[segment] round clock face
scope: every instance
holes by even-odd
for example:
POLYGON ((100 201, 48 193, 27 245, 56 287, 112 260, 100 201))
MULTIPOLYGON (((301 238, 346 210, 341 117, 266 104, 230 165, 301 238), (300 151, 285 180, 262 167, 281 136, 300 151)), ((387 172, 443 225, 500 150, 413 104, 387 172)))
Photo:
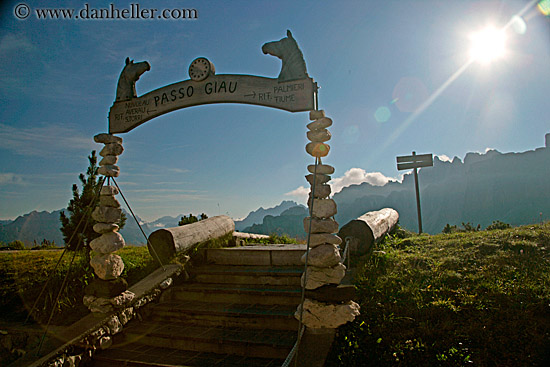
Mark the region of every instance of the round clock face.
POLYGON ((189 68, 189 75, 192 80, 199 81, 206 79, 209 75, 214 73, 214 69, 210 61, 203 57, 201 57, 194 60, 191 64, 189 68))

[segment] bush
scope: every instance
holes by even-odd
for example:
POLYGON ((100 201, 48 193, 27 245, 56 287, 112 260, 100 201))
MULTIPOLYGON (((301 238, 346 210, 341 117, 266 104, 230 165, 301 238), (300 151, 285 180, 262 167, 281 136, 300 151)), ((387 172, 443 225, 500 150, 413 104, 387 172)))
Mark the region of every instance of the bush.
POLYGON ((499 220, 495 220, 497 221, 493 221, 491 225, 487 226, 486 230, 499 230, 511 228, 511 225, 507 223, 502 222, 499 220))
POLYGON ((23 242, 19 240, 17 240, 10 242, 8 245, 9 248, 13 250, 24 250, 25 248, 25 246, 23 242))

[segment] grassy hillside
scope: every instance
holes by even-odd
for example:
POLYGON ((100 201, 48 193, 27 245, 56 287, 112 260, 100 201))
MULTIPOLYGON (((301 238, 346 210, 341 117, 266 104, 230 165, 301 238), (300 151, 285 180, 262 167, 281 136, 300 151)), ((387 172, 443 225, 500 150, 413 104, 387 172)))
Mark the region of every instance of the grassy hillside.
POLYGON ((383 242, 369 258, 359 265, 356 283, 362 316, 340 329, 327 366, 550 366, 550 223, 500 230, 447 234, 414 236, 407 238, 392 237, 383 242))
MULTIPOLYGON (((24 320, 28 312, 33 306, 48 278, 51 277, 45 292, 41 296, 32 317, 42 323, 46 323, 51 310, 54 309, 53 324, 69 324, 86 315, 90 311, 82 305, 83 292, 84 288, 92 278, 94 272, 85 262, 84 258, 81 254, 77 254, 69 276, 66 289, 61 295, 57 303, 56 298, 74 253, 70 252, 65 253, 58 268, 54 271, 55 266, 62 254, 62 250, 27 250, 12 252, 0 252, 0 308, 3 312, 0 320, 12 321, 24 320)), ((123 259, 126 267, 122 276, 132 285, 158 267, 150 256, 146 247, 138 247, 128 246, 117 252, 123 259)))

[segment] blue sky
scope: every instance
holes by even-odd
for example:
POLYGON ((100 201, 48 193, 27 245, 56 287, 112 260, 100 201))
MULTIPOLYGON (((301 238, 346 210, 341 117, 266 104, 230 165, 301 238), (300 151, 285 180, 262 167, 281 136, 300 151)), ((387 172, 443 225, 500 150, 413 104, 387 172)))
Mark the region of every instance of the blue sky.
MULTIPOLYGON (((334 166, 335 188, 367 180, 377 183, 400 176, 394 158, 414 151, 452 157, 493 148, 503 152, 530 150, 544 145, 544 135, 549 132, 548 99, 550 92, 550 22, 527 1, 200 1, 138 2, 142 8, 196 8, 198 20, 38 20, 33 12, 39 8, 84 8, 85 1, 52 2, 26 1, 32 13, 25 21, 15 18, 14 9, 21 2, 3 2, 0 11, 0 219, 14 218, 32 210, 54 210, 66 207, 78 174, 85 171, 90 150, 102 148, 93 142, 93 135, 107 131, 107 113, 115 98, 116 84, 126 57, 151 63, 151 70, 143 75, 136 85, 138 95, 189 78, 187 68, 196 57, 205 56, 215 65, 217 74, 248 74, 277 78, 281 65, 280 59, 261 53, 263 43, 283 38, 290 28, 304 55, 309 75, 320 84, 319 104, 333 120, 331 151, 325 162, 334 166), (500 28, 524 8, 525 33, 507 29, 506 55, 488 65, 472 63, 419 114, 414 112, 469 60, 470 34, 490 24, 500 28)), ((302 200, 307 183, 304 176, 313 160, 305 151, 308 113, 293 113, 256 106, 221 104, 193 107, 163 115, 123 135, 125 151, 119 161, 121 172, 118 182, 137 215, 147 220, 184 213, 228 214, 236 219, 259 207, 271 207, 286 199, 302 200)), ((118 9, 129 8, 131 2, 114 2, 118 9)))

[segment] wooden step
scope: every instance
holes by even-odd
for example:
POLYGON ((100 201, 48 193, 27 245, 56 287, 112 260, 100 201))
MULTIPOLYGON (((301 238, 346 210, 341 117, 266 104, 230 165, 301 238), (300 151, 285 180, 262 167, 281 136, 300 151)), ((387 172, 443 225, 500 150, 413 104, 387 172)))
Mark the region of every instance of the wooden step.
POLYGON ((302 265, 301 258, 306 249, 306 245, 288 244, 276 244, 272 245, 252 245, 232 248, 210 249, 205 249, 205 257, 207 262, 222 265, 245 265, 268 266, 297 266, 302 265))
POLYGON ((199 283, 191 283, 172 287, 164 299, 174 301, 198 301, 214 303, 229 303, 275 305, 293 305, 297 306, 300 302, 301 290, 298 286, 270 285, 246 284, 199 283))
POLYGON ((183 351, 175 349, 160 347, 154 347, 139 343, 124 344, 115 345, 108 350, 100 351, 94 356, 93 367, 111 367, 115 366, 136 367, 144 367, 148 366, 155 367, 204 367, 208 366, 239 367, 247 366, 254 367, 277 367, 281 366, 284 360, 280 359, 259 358, 190 351, 183 351))
POLYGON ((180 302, 182 301, 173 301, 158 304, 154 306, 149 310, 150 314, 148 320, 157 322, 160 324, 168 324, 172 322, 184 322, 188 324, 205 326, 230 328, 235 327, 257 329, 288 330, 298 330, 298 322, 294 316, 296 309, 296 305, 272 305, 250 304, 211 303, 196 301, 180 302))
POLYGON ((155 322, 143 322, 126 328, 124 332, 123 342, 130 343, 137 342, 144 345, 189 351, 236 355, 246 357, 276 358, 285 359, 295 342, 297 331, 271 330, 254 330, 238 328, 224 328, 192 325, 184 323, 172 322, 168 324, 162 324, 155 322))
POLYGON ((300 278, 304 270, 303 266, 248 266, 222 265, 211 264, 202 266, 195 267, 190 271, 190 275, 195 282, 206 283, 224 283, 247 284, 282 285, 293 285, 300 286, 300 278))

